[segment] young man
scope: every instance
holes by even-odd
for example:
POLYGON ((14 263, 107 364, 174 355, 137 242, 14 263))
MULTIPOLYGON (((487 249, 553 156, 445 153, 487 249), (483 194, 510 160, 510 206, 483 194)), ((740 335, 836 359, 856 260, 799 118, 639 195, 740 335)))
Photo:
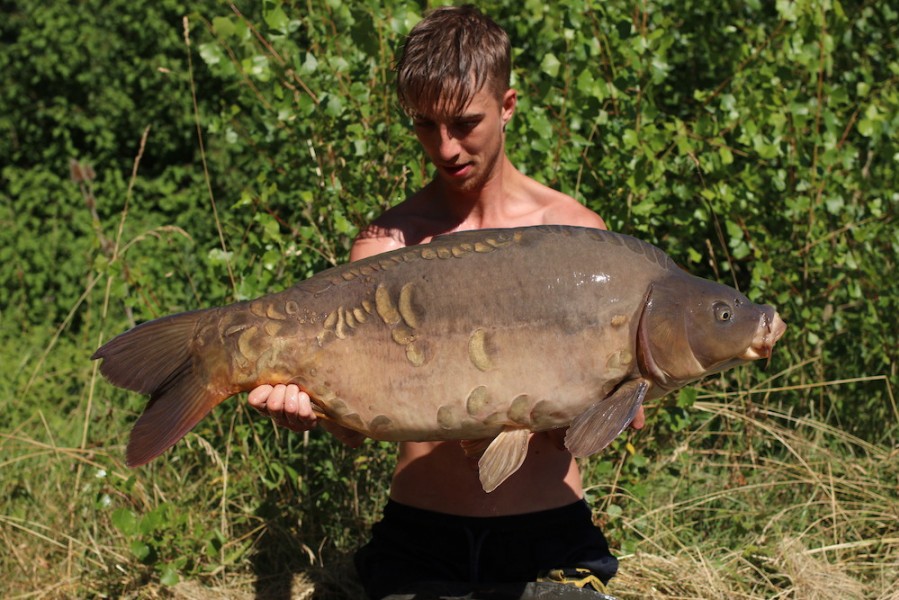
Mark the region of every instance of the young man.
MULTIPOLYGON (((476 469, 457 442, 401 443, 383 520, 373 526, 373 539, 356 554, 357 571, 372 599, 414 589, 424 583, 443 582, 436 590, 466 592, 467 588, 452 588, 452 584, 531 582, 539 579, 593 584, 598 593, 617 570, 617 560, 613 557, 586 504, 578 466, 562 444, 564 430, 532 434, 524 466, 492 493, 483 492, 476 469)), ((558 224, 605 228, 604 220, 571 198, 525 176, 514 167, 505 154, 505 128, 516 108, 517 94, 510 86, 510 47, 507 33, 476 9, 470 6, 432 10, 409 34, 397 65, 397 87, 400 103, 413 120, 415 134, 435 168, 435 177, 423 189, 387 212, 360 233, 350 252, 351 261, 406 246, 427 243, 440 234, 472 229, 558 224)), ((316 423, 309 397, 294 385, 262 386, 250 392, 249 404, 284 427, 298 431, 309 429, 316 423)), ((331 426, 327 428, 351 446, 362 442, 360 434, 331 426)), ((632 426, 643 427, 642 408, 632 426)))

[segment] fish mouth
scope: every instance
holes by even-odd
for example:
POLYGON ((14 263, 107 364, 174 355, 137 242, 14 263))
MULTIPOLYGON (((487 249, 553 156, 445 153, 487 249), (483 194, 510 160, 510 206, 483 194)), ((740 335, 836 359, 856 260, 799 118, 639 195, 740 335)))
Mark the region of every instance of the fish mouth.
POLYGON ((764 358, 770 358, 775 344, 783 335, 786 328, 786 324, 775 310, 772 316, 765 312, 760 318, 759 326, 753 339, 750 345, 739 358, 749 361, 764 358))

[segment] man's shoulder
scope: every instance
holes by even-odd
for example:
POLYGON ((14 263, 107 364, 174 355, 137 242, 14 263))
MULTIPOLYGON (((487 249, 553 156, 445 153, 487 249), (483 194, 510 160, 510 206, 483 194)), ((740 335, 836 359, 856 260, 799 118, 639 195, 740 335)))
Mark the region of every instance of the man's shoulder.
POLYGON ((530 178, 526 178, 528 184, 529 192, 541 207, 543 224, 572 225, 605 229, 605 224, 602 218, 595 212, 582 204, 574 198, 562 192, 549 187, 530 178))
POLYGON ((375 221, 363 228, 357 236, 351 249, 350 260, 357 260, 407 246, 402 229, 388 226, 387 222, 380 223, 375 221))
POLYGON ((544 220, 546 224, 570 225, 607 229, 604 220, 596 213, 573 199, 568 199, 571 201, 554 203, 547 208, 544 213, 544 220))
POLYGON ((420 201, 415 195, 387 210, 360 231, 354 243, 351 253, 351 259, 353 260, 420 243, 429 236, 429 230, 434 227, 426 211, 421 210, 420 201))
POLYGON ((544 221, 548 224, 573 225, 606 229, 605 221, 595 212, 571 197, 559 192, 555 192, 555 196, 546 205, 544 212, 544 221))

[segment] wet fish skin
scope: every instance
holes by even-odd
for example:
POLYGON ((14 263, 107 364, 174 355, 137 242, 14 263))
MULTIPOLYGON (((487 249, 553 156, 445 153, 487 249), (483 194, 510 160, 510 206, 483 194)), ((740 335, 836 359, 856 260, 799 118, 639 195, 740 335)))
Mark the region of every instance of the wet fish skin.
POLYGON ((103 360, 100 370, 115 385, 150 395, 150 402, 132 430, 127 452, 129 466, 145 464, 171 446, 222 400, 259 385, 292 382, 308 392, 319 415, 378 440, 408 441, 492 439, 479 463, 483 486, 491 491, 519 467, 526 454, 528 432, 570 426, 565 445, 578 457, 602 450, 630 421, 640 405, 711 373, 768 355, 786 327, 772 307, 754 304, 734 289, 687 274, 655 247, 625 235, 579 227, 543 226, 512 229, 467 231, 443 236, 425 245, 410 247, 329 269, 282 292, 247 302, 164 317, 138 326, 103 345, 91 358, 103 360))

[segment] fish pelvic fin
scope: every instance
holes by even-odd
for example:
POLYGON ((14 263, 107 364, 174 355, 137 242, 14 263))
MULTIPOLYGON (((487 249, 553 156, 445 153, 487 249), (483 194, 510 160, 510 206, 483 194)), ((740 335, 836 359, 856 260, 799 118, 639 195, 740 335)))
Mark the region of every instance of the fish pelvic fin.
POLYGON ((501 432, 488 446, 478 462, 480 481, 485 492, 492 492, 510 476, 520 468, 526 457, 530 432, 526 429, 513 429, 501 432))
POLYGON ((565 438, 565 446, 574 457, 585 457, 600 451, 606 447, 630 424, 643 402, 650 387, 649 382, 643 379, 637 379, 622 384, 609 396, 597 400, 572 421, 565 438))
POLYGON ((224 390, 217 390, 198 373, 190 345, 199 321, 206 311, 193 311, 162 318, 142 324, 116 337, 96 351, 91 358, 103 360, 99 370, 110 382, 119 387, 150 395, 149 403, 135 424, 131 432, 126 454, 126 463, 130 468, 143 465, 161 454, 179 440, 216 406, 229 396, 224 390))

